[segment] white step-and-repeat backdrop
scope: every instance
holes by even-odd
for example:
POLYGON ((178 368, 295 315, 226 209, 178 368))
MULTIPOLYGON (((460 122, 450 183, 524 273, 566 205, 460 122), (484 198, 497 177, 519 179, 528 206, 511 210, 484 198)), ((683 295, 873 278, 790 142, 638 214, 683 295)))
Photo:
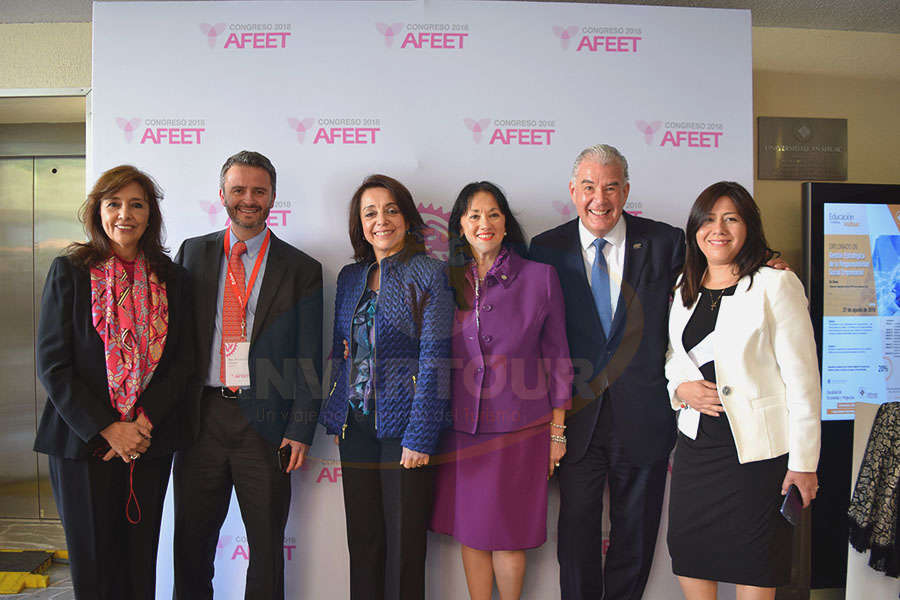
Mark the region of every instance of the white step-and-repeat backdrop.
MULTIPOLYGON (((131 163, 152 174, 165 190, 164 211, 170 249, 175 250, 184 238, 225 227, 226 215, 217 198, 218 172, 226 157, 244 148, 270 156, 278 171, 277 198, 268 223, 274 232, 325 264, 327 333, 336 274, 352 255, 347 235, 347 207, 353 190, 367 174, 383 171, 408 185, 433 231, 428 246, 439 256, 446 253, 446 219, 458 190, 467 182, 488 178, 503 187, 529 236, 576 216, 566 189, 573 159, 582 148, 598 142, 615 144, 630 160, 631 192, 626 211, 684 226, 689 205, 704 186, 723 178, 753 186, 751 26, 749 11, 533 2, 342 2, 99 2, 94 4, 92 121, 89 180, 116 164, 131 163)), ((340 469, 334 444, 320 434, 307 467, 293 478, 293 506, 285 546, 288 597, 341 598, 349 590, 340 469)), ((218 599, 241 598, 249 551, 237 506, 233 503, 218 544, 215 585, 218 599)), ((467 597, 457 544, 442 536, 431 536, 428 560, 428 597, 438 600, 467 597)), ((553 599, 559 597, 555 556, 557 494, 552 488, 546 545, 529 553, 525 598, 553 599)), ((646 599, 680 598, 670 571, 663 526, 646 599)), ((171 507, 168 503, 160 547, 158 599, 171 597, 171 507)))

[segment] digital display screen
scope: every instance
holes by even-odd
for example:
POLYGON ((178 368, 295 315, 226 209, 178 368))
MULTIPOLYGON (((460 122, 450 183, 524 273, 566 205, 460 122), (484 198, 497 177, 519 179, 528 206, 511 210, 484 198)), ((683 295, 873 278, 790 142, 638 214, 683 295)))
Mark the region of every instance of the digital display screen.
POLYGON ((900 400, 900 204, 823 203, 821 327, 822 420, 853 419, 855 402, 880 403, 900 400))

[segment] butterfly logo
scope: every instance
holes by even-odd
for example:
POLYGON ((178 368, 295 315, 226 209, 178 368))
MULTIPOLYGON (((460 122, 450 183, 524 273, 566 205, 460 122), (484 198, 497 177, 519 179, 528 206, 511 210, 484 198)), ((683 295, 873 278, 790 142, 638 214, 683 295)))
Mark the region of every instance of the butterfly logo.
POLYGON ((642 120, 635 121, 635 123, 638 130, 644 135, 645 143, 650 146, 653 142, 654 133, 659 130, 662 124, 662 121, 654 121, 648 124, 648 123, 642 120))
POLYGON ((138 118, 127 119, 119 117, 115 119, 118 126, 123 132, 126 142, 131 142, 133 138, 133 134, 137 127, 142 121, 138 118))
POLYGON ((201 200, 199 203, 202 210, 208 217, 210 225, 215 225, 218 219, 218 215, 222 212, 223 207, 220 202, 210 202, 201 200))
POLYGON ((470 118, 465 118, 464 123, 468 130, 472 132, 473 139, 476 143, 480 143, 482 136, 491 121, 489 118, 484 118, 477 121, 470 118))
POLYGON ((376 24, 376 28, 384 37, 385 46, 389 48, 392 47, 394 37, 402 31, 403 23, 397 22, 389 25, 384 23, 378 22, 376 24))
POLYGON ((552 28, 554 33, 560 40, 561 47, 564 49, 568 48, 571 40, 578 31, 578 26, 573 26, 563 27, 555 25, 552 28))
POLYGON ((554 210, 560 215, 566 218, 570 217, 572 207, 571 203, 565 203, 555 200, 552 203, 554 210))
POLYGON ((297 138, 298 142, 303 143, 304 141, 305 135, 314 122, 314 118, 305 118, 301 120, 294 118, 288 118, 288 123, 291 129, 297 133, 297 138))
POLYGON ((200 23, 199 27, 202 33, 206 35, 209 48, 214 48, 216 43, 217 38, 225 29, 225 23, 217 23, 213 25, 205 23, 200 23))
POLYGON ((231 543, 233 536, 219 536, 216 547, 216 552, 218 553, 225 549, 226 546, 231 543))

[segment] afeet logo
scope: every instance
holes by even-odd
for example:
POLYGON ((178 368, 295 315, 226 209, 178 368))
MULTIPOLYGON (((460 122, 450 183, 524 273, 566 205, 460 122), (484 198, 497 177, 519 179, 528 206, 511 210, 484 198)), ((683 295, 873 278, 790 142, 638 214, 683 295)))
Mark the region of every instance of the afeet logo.
POLYGON ((482 135, 490 124, 490 119, 488 118, 476 120, 469 118, 464 118, 464 124, 472 133, 473 140, 477 143, 481 143, 482 135))
POLYGON ((463 119, 463 124, 472 134, 472 138, 475 143, 480 143, 483 135, 490 131, 488 145, 541 146, 548 146, 552 144, 552 137, 556 132, 555 120, 515 119, 494 119, 484 118, 477 121, 468 117, 463 119))
POLYGON ((205 37, 208 45, 211 49, 220 47, 229 50, 285 49, 287 45, 288 39, 291 35, 292 23, 235 23, 227 24, 220 21, 214 24, 204 23, 197 24, 200 31, 205 37), (218 37, 227 32, 223 43, 218 37))
POLYGON ((225 23, 216 23, 213 25, 206 23, 200 23, 199 27, 202 33, 207 36, 207 40, 209 48, 215 48, 218 36, 224 32, 226 25, 225 23))
POLYGON ((662 124, 662 121, 653 121, 649 123, 642 120, 639 120, 635 122, 638 129, 644 135, 645 143, 648 145, 652 145, 655 132, 659 130, 662 124))
MULTIPOLYGON (((240 558, 244 560, 249 560, 249 545, 246 536, 236 536, 224 535, 219 537, 216 549, 216 553, 217 557, 223 553, 232 560, 240 558), (234 550, 227 550, 233 541, 235 545, 234 550)), ((284 559, 288 561, 292 561, 294 552, 297 547, 296 539, 292 536, 285 536, 283 544, 284 554, 284 559)))
POLYGON ((269 212, 269 216, 267 220, 267 225, 272 228, 279 227, 284 227, 288 225, 288 218, 292 213, 292 202, 289 200, 275 200, 273 207, 269 212))
MULTIPOLYGON (((267 226, 271 228, 284 227, 288 225, 288 218, 292 212, 292 203, 288 200, 276 200, 272 208, 266 221, 267 226)), ((201 208, 202 212, 207 215, 210 225, 215 226, 221 223, 220 218, 224 208, 219 200, 209 202, 200 200, 198 204, 201 208)), ((230 219, 226 216, 222 227, 228 227, 231 223, 230 219)))
POLYGON ((568 49, 571 40, 578 32, 579 28, 576 26, 571 26, 565 27, 554 25, 552 29, 554 33, 560 40, 561 49, 568 49))
POLYGON ((287 121, 290 128, 296 132, 298 143, 304 143, 307 138, 307 134, 314 131, 312 138, 312 144, 339 145, 369 145, 376 144, 380 138, 381 126, 381 118, 342 117, 302 118, 289 117, 287 121))
POLYGON ((561 48, 564 50, 568 49, 572 40, 577 39, 576 52, 610 53, 637 53, 639 49, 639 43, 643 40, 641 27, 595 26, 565 26, 555 25, 551 28, 554 34, 560 41, 561 48))
POLYGON ((394 23, 389 25, 380 22, 376 24, 376 28, 384 37, 385 46, 389 48, 393 46, 394 37, 402 32, 403 23, 394 23))
POLYGON ((570 203, 566 203, 556 200, 555 199, 552 203, 555 212, 565 218, 569 220, 572 211, 573 205, 570 203))
POLYGON ((642 134, 647 145, 655 145, 660 147, 681 148, 686 147, 690 148, 715 149, 720 147, 721 140, 724 135, 723 123, 709 122, 679 121, 647 121, 639 120, 635 122, 637 130, 642 134), (661 140, 657 135, 662 130, 661 140), (655 141, 660 139, 659 144, 655 141))
POLYGON ((421 203, 417 206, 426 226, 425 235, 425 243, 427 251, 431 256, 440 260, 444 261, 448 260, 449 251, 448 250, 449 245, 448 222, 450 214, 444 211, 442 207, 438 206, 436 207, 430 204, 426 206, 421 203))
POLYGON ((638 216, 643 214, 643 203, 638 200, 628 200, 624 208, 624 211, 632 215, 638 216))
POLYGON ((217 556, 233 541, 233 537, 229 535, 220 535, 217 542, 216 551, 217 556))
POLYGON ((288 123, 291 129, 297 133, 297 141, 303 144, 306 133, 313 124, 315 119, 309 118, 305 118, 301 120, 296 118, 288 118, 288 123))
POLYGON ((209 224, 212 226, 216 225, 219 220, 219 216, 224 208, 220 201, 209 202, 202 200, 198 201, 198 202, 203 212, 208 216, 209 224))
POLYGON ((385 46, 389 48, 393 47, 395 38, 402 37, 402 41, 398 48, 402 50, 421 50, 425 49, 442 50, 464 50, 466 39, 470 36, 468 24, 452 23, 408 23, 396 22, 389 25, 383 22, 379 22, 375 24, 376 31, 383 36, 385 46))
POLYGON ((163 118, 142 119, 138 118, 125 119, 117 116, 116 121, 117 127, 123 131, 126 142, 131 143, 135 138, 134 132, 140 132, 139 145, 198 145, 203 143, 207 129, 205 119, 163 118))
POLYGON ((125 140, 130 143, 132 141, 134 132, 142 121, 138 118, 125 119, 121 117, 117 117, 116 120, 117 125, 123 132, 125 140))

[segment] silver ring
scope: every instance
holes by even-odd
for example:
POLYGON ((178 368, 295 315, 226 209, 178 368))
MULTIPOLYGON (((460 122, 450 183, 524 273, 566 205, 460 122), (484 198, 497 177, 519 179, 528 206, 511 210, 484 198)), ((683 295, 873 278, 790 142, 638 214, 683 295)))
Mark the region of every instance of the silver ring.
POLYGON ((138 454, 134 454, 130 455, 130 457, 131 460, 136 460, 138 459, 140 455, 138 454))
POLYGON ((555 467, 558 467, 556 468, 560 467, 560 463, 558 462, 556 462, 555 465, 555 467))

